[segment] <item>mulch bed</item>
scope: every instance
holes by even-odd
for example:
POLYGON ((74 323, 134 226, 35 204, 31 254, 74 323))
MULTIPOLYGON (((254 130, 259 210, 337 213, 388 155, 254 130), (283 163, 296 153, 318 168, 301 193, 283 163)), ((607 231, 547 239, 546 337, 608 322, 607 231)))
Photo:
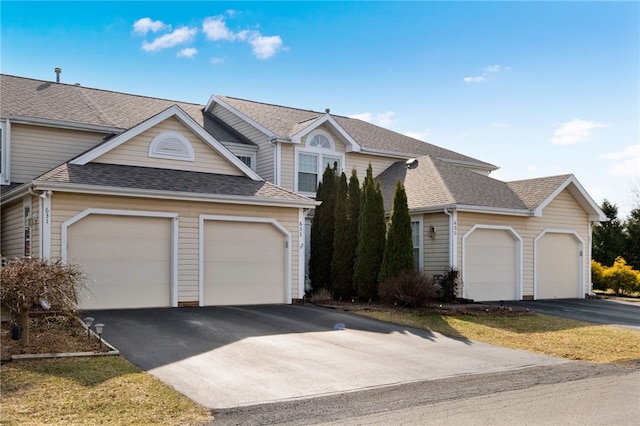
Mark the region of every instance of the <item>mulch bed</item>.
POLYGON ((77 318, 70 318, 58 315, 37 315, 30 318, 30 346, 26 347, 22 346, 21 341, 12 340, 12 323, 8 321, 3 322, 0 328, 1 360, 5 361, 10 360, 12 355, 27 354, 61 353, 84 352, 107 352, 111 349, 104 345, 100 346, 99 342, 94 336, 88 337, 87 332, 77 318))
POLYGON ((326 301, 314 301, 313 304, 324 307, 329 308, 355 312, 360 311, 384 311, 395 310, 426 315, 459 315, 482 316, 520 316, 534 314, 527 308, 515 308, 504 306, 489 304, 460 302, 462 303, 431 303, 419 308, 413 308, 387 305, 377 302, 368 303, 358 302, 346 302, 331 300, 326 301))

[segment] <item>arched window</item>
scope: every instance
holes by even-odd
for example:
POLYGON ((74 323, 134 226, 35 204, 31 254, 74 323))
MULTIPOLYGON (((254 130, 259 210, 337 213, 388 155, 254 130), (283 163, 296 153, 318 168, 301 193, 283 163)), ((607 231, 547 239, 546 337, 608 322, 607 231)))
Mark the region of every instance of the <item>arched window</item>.
POLYGON ((322 175, 327 166, 332 167, 336 167, 338 173, 342 173, 344 162, 344 154, 335 151, 335 143, 332 136, 327 132, 321 129, 316 129, 306 136, 305 147, 297 149, 297 180, 296 191, 312 195, 316 192, 318 184, 321 180, 322 175))

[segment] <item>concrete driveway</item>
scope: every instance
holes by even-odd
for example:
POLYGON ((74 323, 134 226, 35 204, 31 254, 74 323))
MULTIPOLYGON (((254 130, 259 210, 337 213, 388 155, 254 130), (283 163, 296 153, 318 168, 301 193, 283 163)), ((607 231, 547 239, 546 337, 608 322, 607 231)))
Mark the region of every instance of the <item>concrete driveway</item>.
POLYGON ((90 316, 105 324, 104 338, 119 349, 124 357, 192 399, 209 408, 218 409, 317 396, 455 376, 520 369, 540 365, 559 364, 567 361, 522 351, 518 351, 393 325, 344 312, 310 306, 288 305, 266 305, 262 306, 188 308, 92 311, 90 316))
POLYGON ((508 306, 519 307, 521 308, 526 307, 541 314, 551 315, 588 322, 610 325, 640 330, 640 301, 617 299, 564 299, 548 300, 526 301, 517 301, 501 302, 508 306))

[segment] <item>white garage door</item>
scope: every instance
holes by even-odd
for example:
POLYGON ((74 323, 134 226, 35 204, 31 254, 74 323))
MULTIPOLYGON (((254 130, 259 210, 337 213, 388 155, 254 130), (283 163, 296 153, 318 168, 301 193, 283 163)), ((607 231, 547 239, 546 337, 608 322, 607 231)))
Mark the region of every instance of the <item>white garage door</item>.
POLYGON ((88 289, 82 292, 80 306, 84 309, 137 308, 146 307, 166 307, 171 305, 171 220, 166 218, 155 218, 92 214, 69 226, 68 233, 67 259, 71 262, 81 265, 88 276, 88 289))
POLYGON ((270 223, 205 220, 204 225, 204 260, 203 305, 234 305, 288 303, 286 288, 286 236, 270 223))
POLYGON ((515 300, 517 296, 516 288, 517 282, 517 243, 512 234, 505 230, 491 229, 485 229, 479 228, 468 235, 465 241, 465 253, 463 266, 465 293, 466 297, 478 301, 515 300))
POLYGON ((581 297, 580 284, 580 266, 581 262, 579 241, 571 234, 563 233, 546 233, 537 241, 536 250, 536 299, 569 298, 581 297))

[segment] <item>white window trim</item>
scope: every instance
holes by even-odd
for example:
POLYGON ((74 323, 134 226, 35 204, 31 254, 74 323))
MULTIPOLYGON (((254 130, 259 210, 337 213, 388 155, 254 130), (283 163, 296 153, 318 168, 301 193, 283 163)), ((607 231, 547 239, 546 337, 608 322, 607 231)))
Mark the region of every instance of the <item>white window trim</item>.
POLYGON ((299 164, 299 154, 306 154, 316 156, 318 168, 317 173, 317 180, 316 185, 321 182, 325 168, 320 166, 325 164, 324 157, 334 157, 340 159, 340 166, 337 171, 338 175, 344 171, 345 163, 345 153, 335 151, 335 141, 331 134, 321 129, 315 129, 306 136, 305 145, 304 147, 296 147, 294 151, 295 158, 294 177, 294 186, 297 193, 308 196, 315 197, 316 192, 299 191, 298 188, 299 164), (318 134, 326 137, 331 145, 331 149, 312 147, 308 146, 308 143, 318 134))
POLYGON ((2 162, 1 166, 0 179, 0 185, 7 185, 11 183, 10 181, 11 147, 10 141, 11 139, 11 129, 10 120, 6 119, 4 122, 0 121, 0 130, 3 132, 0 138, 1 148, 0 146, 2 152, 0 160, 2 162))
POLYGON ((153 139, 149 146, 148 155, 151 158, 158 158, 192 162, 195 161, 195 157, 193 148, 191 144, 184 136, 179 133, 171 131, 166 131, 159 134, 155 137, 153 139), (186 151, 186 155, 178 154, 173 154, 157 151, 159 145, 168 138, 176 139, 181 142, 186 151))

